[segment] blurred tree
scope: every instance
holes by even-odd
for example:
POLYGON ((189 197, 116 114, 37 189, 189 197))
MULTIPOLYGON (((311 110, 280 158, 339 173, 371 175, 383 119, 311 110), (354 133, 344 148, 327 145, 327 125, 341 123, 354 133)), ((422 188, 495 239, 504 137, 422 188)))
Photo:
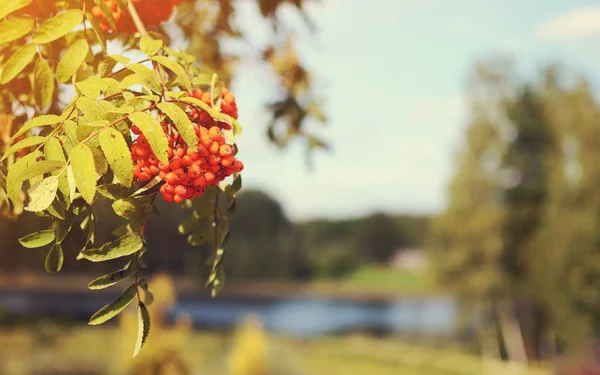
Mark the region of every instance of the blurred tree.
POLYGON ((544 180, 538 177, 541 153, 545 148, 545 123, 531 91, 527 88, 518 96, 516 78, 509 65, 502 60, 492 61, 477 65, 470 82, 471 119, 466 132, 465 143, 458 154, 457 171, 449 187, 448 207, 435 222, 430 246, 432 263, 440 284, 458 294, 467 311, 482 311, 491 317, 493 324, 482 331, 482 335, 492 334, 496 336, 498 353, 501 357, 526 360, 521 337, 507 337, 515 335, 514 304, 522 295, 516 287, 521 279, 526 278, 529 246, 536 231, 544 180))
POLYGON ((307 266, 302 239, 300 235, 286 216, 280 204, 271 197, 264 193, 259 191, 246 190, 238 195, 236 208, 236 214, 230 218, 231 236, 229 242, 229 252, 230 256, 226 256, 225 265, 229 278, 236 279, 259 278, 291 278, 307 266))
POLYGON ((600 172, 600 130, 597 125, 600 120, 600 110, 586 80, 581 78, 573 85, 567 86, 558 67, 548 67, 544 75, 544 106, 559 141, 548 157, 547 165, 551 166, 547 208, 539 235, 533 274, 537 276, 531 281, 531 290, 543 299, 559 339, 573 346, 583 343, 592 335, 600 333, 600 299, 597 294, 600 287, 600 172))
POLYGON ((505 89, 503 97, 493 97, 500 92, 499 87, 507 81, 511 73, 497 66, 482 66, 478 67, 471 79, 469 91, 472 96, 471 107, 472 115, 466 131, 464 143, 458 150, 456 172, 449 186, 447 208, 433 223, 430 247, 432 265, 436 270, 439 283, 450 290, 457 292, 466 300, 475 301, 503 291, 507 284, 500 263, 503 249, 502 226, 505 215, 505 210, 502 201, 499 177, 501 169, 502 156, 506 147, 506 141, 503 135, 503 120, 498 110, 510 94, 505 89))
POLYGON ((513 127, 514 135, 510 141, 504 155, 503 171, 508 178, 504 181, 504 203, 506 210, 503 226, 503 243, 502 264, 508 279, 511 283, 511 298, 516 304, 521 329, 528 358, 539 359, 541 355, 540 349, 543 342, 545 316, 538 296, 534 293, 528 293, 524 288, 533 275, 532 271, 536 241, 546 209, 548 182, 548 169, 547 158, 554 145, 553 135, 548 120, 545 115, 539 92, 525 83, 523 88, 507 106, 506 110, 507 116, 513 127))
POLYGON ((387 263, 403 243, 401 232, 399 227, 392 217, 384 213, 378 212, 363 219, 357 229, 357 240, 356 242, 357 252, 363 260, 374 263, 383 264, 387 263))

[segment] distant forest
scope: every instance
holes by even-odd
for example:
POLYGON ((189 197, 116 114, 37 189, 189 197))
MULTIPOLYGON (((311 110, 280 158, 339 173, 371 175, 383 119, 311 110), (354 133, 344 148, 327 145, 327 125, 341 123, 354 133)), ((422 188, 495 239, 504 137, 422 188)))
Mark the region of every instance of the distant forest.
MULTIPOLYGON (((225 262, 227 275, 229 280, 270 279, 305 280, 317 277, 341 277, 355 269, 359 264, 385 264, 397 250, 408 247, 419 247, 424 244, 431 218, 425 216, 395 215, 379 212, 363 217, 344 220, 326 220, 320 219, 294 223, 288 219, 279 202, 261 191, 247 190, 239 194, 236 213, 230 220, 231 234, 225 262)), ((189 213, 173 205, 159 204, 161 215, 153 218, 147 223, 146 234, 149 251, 144 255, 149 271, 165 271, 175 275, 188 275, 201 278, 207 275, 206 259, 210 252, 208 245, 193 247, 186 242, 185 236, 178 233, 178 225, 189 213)), ((16 221, 3 220, 0 224, 0 271, 5 272, 31 271, 36 272, 42 270, 46 251, 42 249, 24 249, 18 242, 18 238, 35 229, 45 229, 49 225, 46 220, 26 212, 16 221)), ((90 273, 97 274, 116 269, 124 260, 96 264, 85 261, 77 261, 75 251, 69 251, 66 243, 65 264, 62 272, 90 273)), ((120 218, 115 215, 97 223, 98 233, 94 246, 99 246, 115 237, 110 232, 118 226, 120 218)), ((112 210, 109 201, 98 200, 94 209, 105 212, 100 217, 112 210)))

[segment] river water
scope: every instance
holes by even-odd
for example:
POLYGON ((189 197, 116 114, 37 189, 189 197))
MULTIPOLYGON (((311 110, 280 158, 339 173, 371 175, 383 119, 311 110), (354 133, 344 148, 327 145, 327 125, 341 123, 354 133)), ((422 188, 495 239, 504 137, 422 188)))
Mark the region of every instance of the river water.
MULTIPOLYGON (((270 331, 299 337, 316 336, 362 330, 371 330, 387 333, 449 334, 453 332, 456 313, 456 307, 452 299, 444 297, 431 297, 407 297, 381 302, 353 302, 314 298, 247 299, 218 298, 214 299, 180 299, 169 313, 171 319, 182 314, 190 316, 196 328, 219 329, 227 329, 233 327, 246 316, 251 314, 260 317, 266 329, 270 331)), ((0 309, 22 315, 42 314, 46 317, 69 318, 77 320, 86 320, 99 308, 112 300, 112 296, 87 294, 63 294, 59 295, 11 293, 0 293, 0 309)))

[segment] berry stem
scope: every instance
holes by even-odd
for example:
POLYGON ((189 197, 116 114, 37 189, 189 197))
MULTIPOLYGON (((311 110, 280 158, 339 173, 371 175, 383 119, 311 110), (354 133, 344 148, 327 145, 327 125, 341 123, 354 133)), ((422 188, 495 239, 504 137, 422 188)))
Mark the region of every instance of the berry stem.
POLYGON ((148 32, 145 27, 132 1, 133 0, 127 0, 128 8, 128 10, 137 29, 140 33, 143 36, 148 35, 148 32))
MULTIPOLYGON (((218 186, 216 186, 217 193, 216 191, 216 193, 214 206, 213 213, 213 225, 214 247, 214 251, 216 255, 217 253, 220 245, 218 239, 218 214, 219 196, 220 190, 218 186)), ((214 264, 213 262, 212 272, 215 272, 216 268, 215 266, 216 262, 214 264)))

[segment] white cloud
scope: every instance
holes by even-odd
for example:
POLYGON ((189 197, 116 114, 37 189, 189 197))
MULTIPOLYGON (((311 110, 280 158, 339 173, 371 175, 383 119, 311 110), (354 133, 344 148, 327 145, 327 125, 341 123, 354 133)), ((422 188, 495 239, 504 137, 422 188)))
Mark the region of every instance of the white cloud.
POLYGON ((593 5, 591 6, 583 6, 575 8, 541 24, 537 31, 537 36, 544 40, 554 41, 559 40, 579 39, 593 36, 600 33, 600 5, 593 5))

